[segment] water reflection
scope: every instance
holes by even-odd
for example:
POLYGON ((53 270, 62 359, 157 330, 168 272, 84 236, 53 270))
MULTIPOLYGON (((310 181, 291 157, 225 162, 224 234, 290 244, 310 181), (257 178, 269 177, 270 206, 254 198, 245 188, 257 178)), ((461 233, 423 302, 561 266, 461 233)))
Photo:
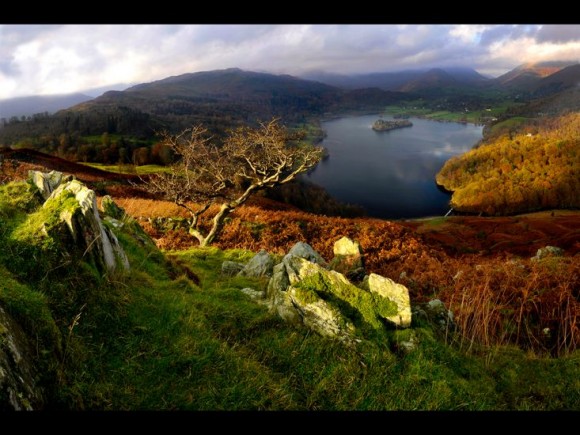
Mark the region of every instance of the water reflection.
POLYGON ((438 189, 434 181, 435 175, 447 159, 454 155, 468 151, 481 137, 482 127, 455 123, 443 123, 412 118, 413 126, 385 132, 376 132, 370 128, 378 115, 342 118, 322 124, 328 134, 322 144, 329 150, 330 158, 322 162, 306 178, 323 187, 339 200, 365 207, 371 216, 390 218, 417 217, 444 214, 448 211, 449 196, 438 189))

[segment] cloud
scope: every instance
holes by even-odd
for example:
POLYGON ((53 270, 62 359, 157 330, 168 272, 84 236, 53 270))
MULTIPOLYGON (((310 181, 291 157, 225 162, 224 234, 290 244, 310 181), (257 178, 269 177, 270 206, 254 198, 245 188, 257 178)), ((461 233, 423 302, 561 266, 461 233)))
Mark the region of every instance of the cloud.
POLYGON ((580 26, 439 25, 120 25, 9 25, 0 27, 0 99, 20 95, 43 94, 72 92, 114 84, 147 82, 183 73, 232 67, 298 75, 307 71, 318 70, 345 74, 390 71, 422 67, 459 66, 474 67, 484 73, 500 74, 524 62, 540 60, 554 60, 560 56, 570 59, 580 59, 580 26))
POLYGON ((580 25, 545 25, 538 31, 537 38, 538 42, 564 43, 569 42, 580 42, 580 25))

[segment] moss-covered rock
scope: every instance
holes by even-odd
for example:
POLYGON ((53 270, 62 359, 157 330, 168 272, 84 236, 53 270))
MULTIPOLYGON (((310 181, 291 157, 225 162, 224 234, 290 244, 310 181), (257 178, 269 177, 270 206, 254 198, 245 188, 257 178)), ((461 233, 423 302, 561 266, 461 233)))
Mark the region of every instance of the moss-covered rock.
POLYGON ((105 195, 102 199, 101 203, 103 211, 106 215, 117 220, 121 220, 125 218, 126 214, 125 210, 117 205, 109 195, 105 195))
POLYGON ((52 192, 38 211, 29 216, 27 220, 16 232, 16 236, 47 248, 53 245, 65 255, 89 257, 101 272, 111 273, 117 269, 128 270, 130 266, 127 257, 113 232, 102 223, 97 207, 95 193, 78 180, 74 180, 55 186, 56 181, 67 178, 54 176, 46 178, 33 171, 30 176, 34 179, 45 180, 49 186, 52 192))
POLYGON ((38 374, 33 362, 32 346, 27 336, 21 328, 4 309, 0 306, 0 410, 29 410, 42 409, 44 402, 43 394, 38 385, 38 374))
POLYGON ((292 286, 311 290, 328 299, 335 299, 349 306, 351 312, 353 310, 361 314, 362 320, 375 329, 380 329, 384 326, 380 319, 389 319, 399 315, 396 303, 378 293, 372 293, 355 286, 343 275, 335 271, 330 271, 301 258, 288 255, 283 259, 289 274, 290 282, 292 286))
POLYGON ((323 336, 332 337, 349 342, 353 341, 354 326, 341 312, 337 307, 321 298, 314 290, 302 287, 291 287, 289 291, 290 298, 302 317, 304 325, 323 336))
POLYGON ((350 280, 354 282, 359 282, 363 280, 366 274, 363 260, 362 251, 359 243, 347 237, 343 237, 335 242, 333 250, 334 256, 333 260, 330 263, 329 268, 345 275, 350 280))
POLYGON ((372 273, 364 280, 364 286, 374 295, 379 296, 381 300, 388 300, 396 305, 396 313, 384 316, 384 318, 398 327, 406 328, 410 326, 412 317, 409 291, 404 285, 396 283, 391 279, 372 273))

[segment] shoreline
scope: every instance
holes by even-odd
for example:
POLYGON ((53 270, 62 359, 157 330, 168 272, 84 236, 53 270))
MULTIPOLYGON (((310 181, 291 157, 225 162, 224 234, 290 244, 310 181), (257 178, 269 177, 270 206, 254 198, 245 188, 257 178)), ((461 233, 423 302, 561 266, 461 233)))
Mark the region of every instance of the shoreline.
MULTIPOLYGON (((351 113, 331 114, 323 115, 317 120, 321 123, 328 122, 350 117, 354 117, 369 116, 374 115, 379 117, 384 116, 389 116, 394 118, 395 113, 381 112, 371 111, 373 112, 355 113, 351 113)), ((485 127, 488 123, 480 123, 468 121, 447 120, 443 119, 437 119, 429 118, 428 115, 409 115, 409 119, 415 118, 418 119, 442 123, 456 123, 464 125, 470 124, 476 126, 480 126, 485 127)))

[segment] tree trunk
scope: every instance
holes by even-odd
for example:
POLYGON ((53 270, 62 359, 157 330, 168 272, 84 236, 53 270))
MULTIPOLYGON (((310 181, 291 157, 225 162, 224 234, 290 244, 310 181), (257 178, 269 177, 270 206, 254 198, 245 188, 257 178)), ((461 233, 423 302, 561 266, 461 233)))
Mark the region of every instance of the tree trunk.
POLYGON ((227 216, 235 207, 232 207, 229 203, 225 203, 221 206, 220 210, 213 219, 213 225, 210 231, 203 241, 200 241, 200 246, 204 247, 210 245, 214 240, 217 235, 221 229, 224 220, 227 216))

